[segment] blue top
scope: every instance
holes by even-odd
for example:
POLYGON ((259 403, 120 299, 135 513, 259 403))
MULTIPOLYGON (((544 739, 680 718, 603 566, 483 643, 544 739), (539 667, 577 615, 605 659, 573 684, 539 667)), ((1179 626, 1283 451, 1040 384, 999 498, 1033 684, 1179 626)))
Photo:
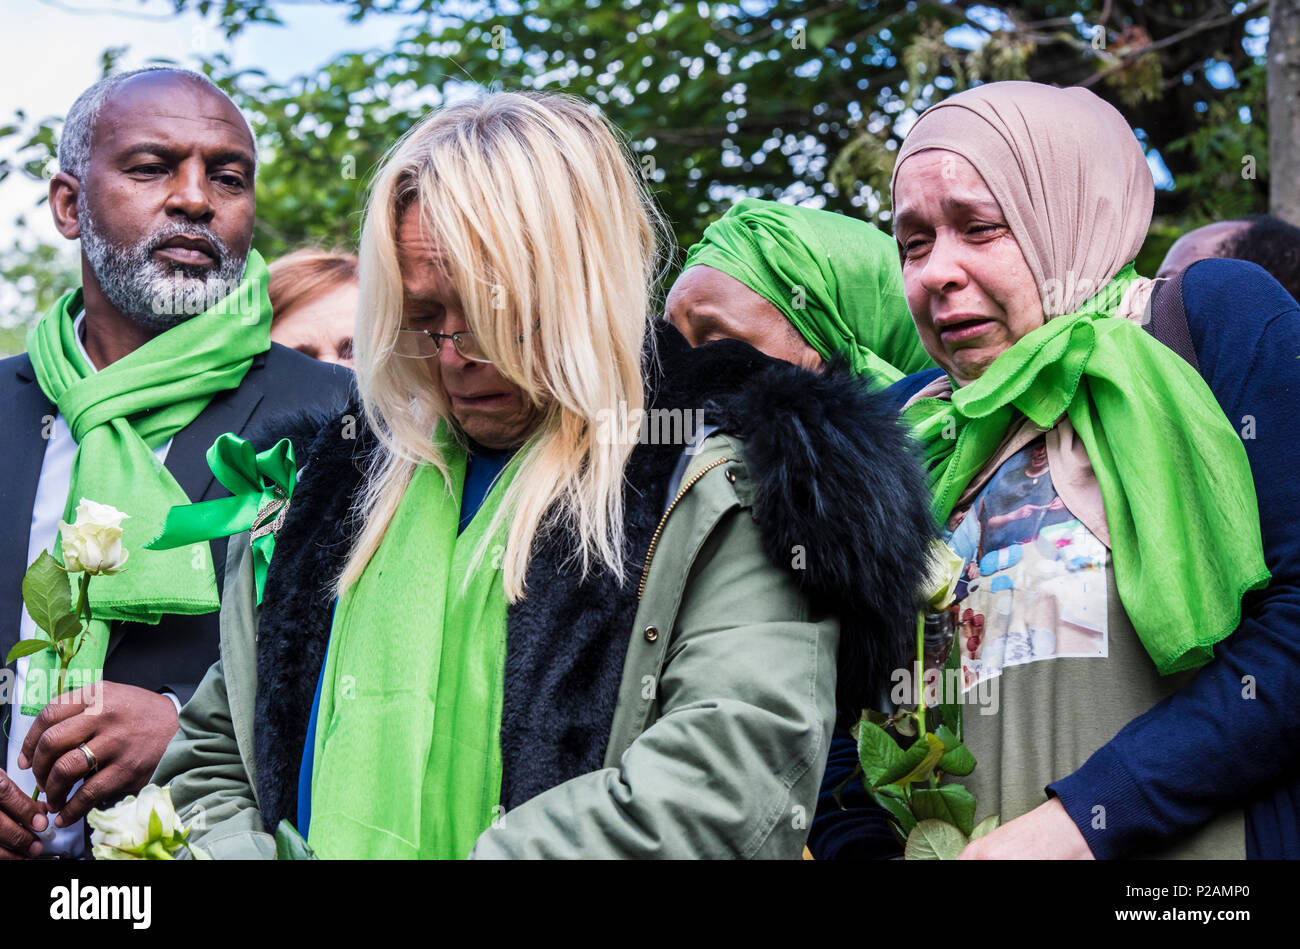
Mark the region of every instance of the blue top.
MULTIPOLYGON (((497 478, 515 453, 510 450, 491 450, 474 445, 468 458, 461 500, 461 512, 457 535, 463 532, 479 509, 497 478)), ((321 696, 324 670, 328 655, 327 647, 313 698, 299 771, 297 802, 297 826, 300 834, 305 840, 309 834, 311 778, 313 766, 316 723, 321 696)))
MULTIPOLYGON (((1239 260, 1209 259, 1190 266, 1183 279, 1183 297, 1190 333, 1203 377, 1244 443, 1256 487, 1265 559, 1273 578, 1267 589, 1247 596, 1239 629, 1215 647, 1216 657, 1188 685, 1131 722, 1073 773, 1045 789, 1059 798, 1098 859, 1121 858, 1143 843, 1191 830, 1228 807, 1246 806, 1246 848, 1249 858, 1300 858, 1300 739, 1294 697, 1300 694, 1300 520, 1300 444, 1294 436, 1293 417, 1300 404, 1300 305, 1262 268, 1239 260), (1094 806, 1105 807, 1105 829, 1093 827, 1094 806)), ((836 808, 830 792, 851 775, 857 760, 855 744, 842 723, 834 739, 808 846, 818 859, 896 853, 900 849, 888 836, 885 818, 858 780, 843 794, 844 812, 836 808)), ((899 406, 940 373, 932 370, 904 378, 887 390, 899 406)))

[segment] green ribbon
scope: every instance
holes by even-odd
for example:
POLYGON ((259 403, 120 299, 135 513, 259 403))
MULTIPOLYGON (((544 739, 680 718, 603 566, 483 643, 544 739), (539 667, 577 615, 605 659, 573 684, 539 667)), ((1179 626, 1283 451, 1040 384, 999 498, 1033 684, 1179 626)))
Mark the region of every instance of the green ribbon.
POLYGON ((250 531, 257 599, 261 604, 266 576, 275 545, 275 538, 285 519, 297 476, 293 446, 288 439, 282 439, 270 449, 257 453, 250 442, 236 435, 228 433, 219 437, 208 450, 206 458, 212 473, 231 493, 231 497, 171 507, 161 534, 146 545, 146 549, 170 549, 250 531))

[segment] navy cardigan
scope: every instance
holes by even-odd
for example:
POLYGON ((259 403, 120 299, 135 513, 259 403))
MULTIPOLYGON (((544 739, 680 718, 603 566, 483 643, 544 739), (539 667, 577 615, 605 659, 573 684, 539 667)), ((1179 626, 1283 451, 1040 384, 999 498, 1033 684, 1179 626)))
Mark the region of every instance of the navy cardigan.
MULTIPOLYGON (((1061 801, 1098 859, 1124 857, 1138 846, 1193 829, 1226 807, 1245 806, 1247 857, 1300 859, 1300 636, 1300 448, 1295 426, 1300 404, 1300 305, 1265 271, 1252 263, 1210 258, 1190 266, 1183 279, 1183 302, 1200 372, 1246 447, 1257 492, 1265 557, 1272 579, 1267 589, 1248 595, 1238 631, 1215 647, 1216 658, 1185 687, 1128 724, 1077 771, 1046 788, 1061 801), (1105 828, 1093 827, 1094 806, 1105 807, 1105 828)), ((880 812, 858 780, 843 794, 844 811, 835 805, 831 791, 851 775, 857 760, 853 740, 842 726, 837 730, 808 846, 817 858, 888 856, 898 852, 880 812)), ((939 374, 936 369, 906 377, 889 390, 899 405, 939 374)))

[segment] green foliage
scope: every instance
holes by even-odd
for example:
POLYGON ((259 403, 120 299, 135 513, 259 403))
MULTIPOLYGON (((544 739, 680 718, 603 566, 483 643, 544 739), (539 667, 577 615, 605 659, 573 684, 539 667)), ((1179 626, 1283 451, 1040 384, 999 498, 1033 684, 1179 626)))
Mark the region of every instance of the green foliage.
POLYGON ((933 733, 925 733, 916 740, 904 753, 901 759, 877 779, 877 785, 896 784, 905 787, 911 783, 928 780, 944 751, 944 744, 933 733))
POLYGON ((906 860, 956 859, 968 842, 968 838, 957 828, 950 823, 936 819, 928 819, 918 822, 907 838, 905 853, 906 860))
POLYGON ((0 288, 5 304, 4 311, 0 315, 0 356, 23 352, 27 328, 68 289, 80 284, 80 273, 73 245, 57 246, 35 241, 29 248, 16 242, 8 249, 0 252, 0 288))
POLYGON ((1189 157, 1185 169, 1175 176, 1175 187, 1187 197, 1186 217, 1197 225, 1211 221, 1239 218, 1251 213, 1267 211, 1268 197, 1268 133, 1264 107, 1267 97, 1266 64, 1250 63, 1238 73, 1239 87, 1225 90, 1222 96, 1208 103, 1204 122, 1168 144, 1169 154, 1189 157), (1248 112, 1250 121, 1243 120, 1242 109, 1248 112))
POLYGON ((5 664, 9 664, 19 659, 45 650, 54 648, 51 641, 38 637, 30 639, 21 640, 12 647, 5 660, 5 664))
POLYGON ((986 835, 998 827, 1000 823, 1000 819, 998 815, 990 815, 979 822, 974 828, 969 839, 974 840, 986 835))
POLYGON ((950 784, 932 789, 916 789, 912 792, 911 801, 912 812, 918 820, 939 819, 954 825, 964 834, 969 835, 973 830, 976 801, 972 793, 961 785, 950 784))
POLYGON ((893 738, 879 725, 864 720, 858 724, 858 742, 859 758, 864 776, 864 782, 870 786, 878 784, 883 775, 894 770, 903 758, 903 752, 893 738))
POLYGON ((48 639, 38 637, 18 642, 10 651, 5 660, 6 665, 17 659, 47 649, 58 650, 64 648, 55 644, 78 635, 83 627, 73 611, 69 578, 64 568, 50 553, 43 551, 27 570, 21 584, 22 598, 29 614, 38 628, 47 634, 48 639))
POLYGON ((61 621, 72 616, 71 592, 68 575, 61 564, 47 552, 43 551, 26 572, 22 581, 22 596, 28 611, 38 628, 53 636, 57 635, 61 621))
POLYGON ((872 798, 894 818, 895 833, 904 842, 917 823, 917 819, 913 814, 904 796, 894 788, 887 786, 871 791, 872 798))
MULTIPOLYGON (((1218 0, 1185 0, 1164 11, 1137 0, 1082 0, 1065 8, 1051 1, 1016 5, 877 2, 776 2, 740 5, 635 0, 525 0, 521 2, 409 0, 334 0, 351 17, 423 14, 391 48, 348 51, 311 73, 275 83, 259 70, 236 71, 223 53, 212 54, 203 67, 250 113, 259 142, 257 245, 269 259, 306 243, 345 246, 356 241, 368 177, 388 147, 430 108, 479 87, 570 92, 596 102, 621 129, 683 246, 739 195, 824 201, 826 207, 888 224, 888 181, 904 118, 974 82, 1019 78, 1089 86, 1113 102, 1163 156, 1178 186, 1157 195, 1157 216, 1185 227, 1262 208, 1268 191, 1262 60, 1243 49, 1247 21, 1265 13, 1263 0, 1228 9, 1218 0), (1229 64, 1242 82, 1238 88, 1216 89, 1205 78, 1208 64, 1229 64), (984 38, 974 50, 953 45, 957 26, 984 38), (1241 179, 1243 149, 1257 158, 1256 179, 1241 179), (1104 45, 1097 49, 1095 24, 1104 13, 1104 45), (1243 103, 1254 110, 1246 125, 1236 115, 1243 103)), ((20 115, 0 126, 0 147, 13 156, 0 162, 0 175, 48 176, 58 120, 20 115)), ((172 0, 176 10, 198 11, 230 37, 247 29, 278 30, 277 0, 172 0)), ((75 281, 75 275, 49 266, 49 251, 39 248, 31 268, 42 302, 75 281)), ((109 49, 102 64, 109 70, 123 50, 109 49)), ((29 321, 37 306, 7 322, 29 321)))
MULTIPOLYGON (((976 799, 968 789, 958 784, 940 784, 942 774, 969 775, 977 765, 973 754, 964 747, 949 724, 940 725, 934 733, 923 731, 905 750, 879 721, 895 729, 900 721, 924 722, 925 709, 901 710, 889 718, 868 709, 856 725, 860 767, 853 777, 860 775, 873 800, 889 814, 891 830, 904 846, 907 859, 954 858, 975 834, 976 799), (951 832, 936 829, 935 824, 947 824, 951 832)), ((997 825, 996 817, 981 822, 978 829, 982 835, 997 825)))
POLYGON ((961 776, 969 775, 977 764, 973 755, 957 738, 954 732, 946 725, 941 725, 935 732, 936 736, 944 745, 945 751, 938 764, 939 769, 946 773, 961 776))

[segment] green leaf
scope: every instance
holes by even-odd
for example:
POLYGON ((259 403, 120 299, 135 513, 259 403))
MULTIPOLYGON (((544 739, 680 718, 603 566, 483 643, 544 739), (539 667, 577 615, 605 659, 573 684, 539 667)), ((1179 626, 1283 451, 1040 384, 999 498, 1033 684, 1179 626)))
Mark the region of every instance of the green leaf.
POLYGON ((53 649, 52 643, 46 639, 35 638, 18 642, 11 649, 5 661, 6 665, 11 663, 20 658, 34 654, 46 649, 53 649))
POLYGON ((976 760, 972 753, 964 746, 950 728, 946 725, 941 725, 935 732, 936 736, 944 743, 945 751, 938 764, 939 769, 947 773, 960 776, 969 775, 974 769, 976 765, 976 760))
POLYGON ((997 815, 990 815, 979 822, 974 828, 970 836, 972 841, 989 833, 1000 825, 1000 817, 997 815))
POLYGON ((58 561, 47 552, 43 552, 28 569, 22 581, 22 595, 28 611, 36 625, 53 637, 61 619, 72 614, 71 594, 68 575, 58 561))
POLYGON ((904 838, 911 833, 912 829, 916 826, 917 820, 905 802, 893 795, 882 791, 872 791, 872 796, 876 803, 892 816, 904 838))
POLYGON ((948 686, 955 678, 957 683, 961 681, 961 672, 960 651, 955 640, 941 672, 940 710, 942 722, 950 728, 959 742, 963 740, 963 708, 960 703, 962 694, 959 686, 955 686, 955 694, 950 694, 948 686))
POLYGON ((71 613, 63 617, 57 622, 56 627, 51 639, 56 642, 74 637, 82 631, 82 624, 79 618, 71 613))
POLYGON ((949 725, 958 741, 962 740, 962 708, 960 704, 954 703, 941 703, 939 707, 940 719, 944 724, 949 725))
POLYGON ((151 811, 148 823, 148 841, 155 842, 163 843, 162 824, 160 817, 156 811, 151 811))
POLYGON ((923 740, 919 739, 910 746, 897 763, 885 771, 875 783, 877 786, 891 784, 905 785, 914 782, 928 779, 943 753, 944 745, 933 733, 926 733, 923 740))
POLYGON ((836 37, 836 28, 828 23, 810 26, 807 31, 807 40, 810 47, 815 51, 820 51, 829 45, 836 37))
POLYGON ((878 725, 871 722, 864 721, 859 723, 859 739, 858 748, 859 758, 867 784, 877 784, 881 775, 892 770, 903 760, 904 754, 893 738, 878 725))
POLYGON ((967 838, 953 825, 940 820, 928 819, 919 821, 908 837, 905 848, 904 859, 915 860, 956 859, 968 842, 967 838))
POLYGON ((942 820, 954 825, 965 834, 972 834, 976 804, 975 798, 969 790, 960 785, 948 784, 935 789, 914 789, 911 793, 912 812, 920 820, 933 819, 942 820))
POLYGON ((968 835, 973 832, 974 820, 976 809, 976 800, 970 789, 958 784, 945 784, 938 789, 954 818, 953 822, 964 834, 968 835))

